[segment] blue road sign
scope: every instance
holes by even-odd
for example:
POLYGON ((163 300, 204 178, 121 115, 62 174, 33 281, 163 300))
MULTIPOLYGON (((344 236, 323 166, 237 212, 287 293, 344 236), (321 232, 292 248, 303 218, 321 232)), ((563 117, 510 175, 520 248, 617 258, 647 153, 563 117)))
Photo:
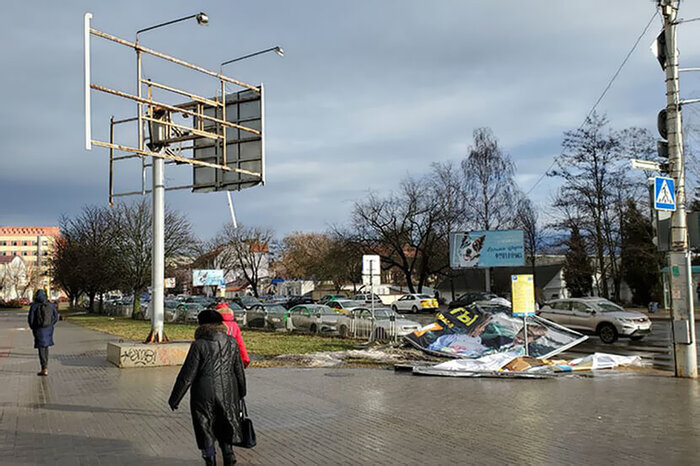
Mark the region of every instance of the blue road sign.
POLYGON ((672 211, 676 210, 675 182, 672 178, 660 177, 655 177, 654 202, 654 206, 656 210, 672 211))

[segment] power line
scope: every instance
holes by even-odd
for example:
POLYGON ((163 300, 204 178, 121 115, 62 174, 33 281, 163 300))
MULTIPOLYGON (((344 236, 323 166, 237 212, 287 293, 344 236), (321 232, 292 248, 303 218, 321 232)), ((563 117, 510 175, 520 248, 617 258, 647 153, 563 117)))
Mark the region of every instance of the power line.
MULTIPOLYGON (((582 129, 586 122, 588 120, 607 93, 636 48, 641 40, 646 34, 654 19, 659 14, 656 10, 643 30, 609 82, 578 128, 578 130, 582 129)), ((553 168, 556 163, 556 157, 550 165, 530 189, 526 192, 526 196, 530 194, 547 175, 547 173, 553 168)))

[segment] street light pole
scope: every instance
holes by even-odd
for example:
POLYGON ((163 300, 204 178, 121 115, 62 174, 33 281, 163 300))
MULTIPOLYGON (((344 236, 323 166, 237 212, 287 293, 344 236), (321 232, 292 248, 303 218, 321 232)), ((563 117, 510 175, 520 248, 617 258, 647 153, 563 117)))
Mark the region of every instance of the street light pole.
MULTIPOLYGON (((276 46, 246 55, 222 62, 219 71, 221 75, 223 72, 223 66, 239 61, 259 55, 270 52, 274 52, 280 56, 280 57, 284 56, 284 50, 280 46, 276 46)), ((237 223, 234 208, 230 191, 226 190, 227 199, 228 205, 230 212, 233 228, 237 228, 237 223)), ((222 94, 222 101, 225 106, 225 102, 226 96, 222 94)))
MULTIPOLYGON (((152 157, 152 262, 151 295, 150 303, 152 328, 145 343, 159 343, 168 340, 163 331, 164 321, 164 221, 165 214, 164 199, 165 188, 164 183, 164 158, 152 157)), ((184 17, 145 28, 136 32, 137 76, 137 96, 141 99, 141 55, 138 40, 138 34, 165 26, 196 18, 199 25, 207 25, 209 21, 208 16, 202 12, 197 14, 184 17)), ((143 133, 142 104, 138 103, 138 149, 143 151, 143 133)), ((141 187, 145 191, 145 177, 141 187)))
POLYGON ((671 248, 668 258, 671 288, 671 317, 675 362, 675 373, 676 377, 697 378, 697 355, 696 351, 692 275, 688 243, 685 204, 685 164, 683 150, 683 142, 681 112, 679 93, 679 67, 676 40, 676 23, 679 1, 675 0, 658 0, 664 20, 664 32, 666 47, 666 94, 667 98, 666 119, 670 173, 675 182, 676 192, 676 209, 671 216, 671 248))

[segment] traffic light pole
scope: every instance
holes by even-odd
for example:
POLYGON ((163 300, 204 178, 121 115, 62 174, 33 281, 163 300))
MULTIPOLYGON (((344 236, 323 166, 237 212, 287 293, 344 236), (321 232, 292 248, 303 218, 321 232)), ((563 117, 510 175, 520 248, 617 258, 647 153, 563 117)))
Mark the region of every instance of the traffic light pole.
POLYGON ((678 55, 676 43, 676 20, 679 0, 659 0, 659 4, 663 16, 667 59, 665 70, 666 74, 667 118, 667 128, 670 174, 675 181, 676 193, 676 208, 671 217, 671 248, 668 257, 671 291, 671 313, 675 366, 676 377, 697 378, 697 359, 694 318, 692 276, 689 253, 685 205, 685 165, 683 153, 683 142, 680 97, 679 96, 679 74, 678 55))

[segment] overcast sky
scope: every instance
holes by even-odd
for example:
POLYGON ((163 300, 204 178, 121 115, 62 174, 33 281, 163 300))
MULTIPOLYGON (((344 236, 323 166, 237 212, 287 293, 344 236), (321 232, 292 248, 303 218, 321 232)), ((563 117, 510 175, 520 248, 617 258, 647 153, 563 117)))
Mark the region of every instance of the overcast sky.
MULTIPOLYGON (((263 55, 226 67, 226 74, 249 83, 266 83, 267 185, 233 194, 239 223, 272 227, 281 236, 292 231, 317 231, 346 222, 353 204, 371 191, 390 192, 404 176, 425 174, 432 162, 464 158, 476 127, 490 126, 517 167, 517 182, 528 192, 561 149, 562 132, 578 127, 656 10, 655 2, 635 0, 544 1, 449 1, 369 0, 348 2, 260 0, 202 2, 190 1, 141 2, 35 1, 3 1, 5 21, 0 29, 3 101, 0 134, 0 225, 56 225, 61 214, 76 215, 84 205, 107 203, 108 151, 101 148, 83 149, 82 14, 93 12, 92 27, 131 40, 138 29, 200 11, 208 13, 211 25, 199 28, 193 20, 142 34, 141 44, 214 70, 222 61, 280 44, 286 56, 263 55)), ((617 129, 636 125, 655 131, 656 114, 665 104, 664 74, 648 48, 662 26, 658 15, 599 108, 617 129)), ((224 193, 202 194, 177 191, 166 193, 166 204, 188 216, 201 238, 212 236, 230 218, 224 193)), ((93 37, 93 82, 135 93, 135 61, 133 51, 93 37)), ((93 136, 106 141, 110 115, 120 118, 135 116, 135 106, 93 92, 93 136)), ((144 62, 144 76, 212 96, 217 90, 214 82, 192 74, 170 73, 149 57, 144 62)), ((681 67, 700 66, 700 21, 679 26, 681 67)), ((138 170, 131 167, 117 170, 117 189, 130 190, 140 185, 138 170)), ((558 183, 546 178, 530 195, 537 206, 545 207, 558 183)), ((700 97, 700 74, 683 74, 681 86, 683 98, 700 97)), ((187 170, 168 165, 165 176, 171 185, 187 179, 187 170)), ((684 1, 680 17, 700 17, 700 2, 684 1)), ((700 122, 699 108, 684 113, 685 123, 700 122)))

